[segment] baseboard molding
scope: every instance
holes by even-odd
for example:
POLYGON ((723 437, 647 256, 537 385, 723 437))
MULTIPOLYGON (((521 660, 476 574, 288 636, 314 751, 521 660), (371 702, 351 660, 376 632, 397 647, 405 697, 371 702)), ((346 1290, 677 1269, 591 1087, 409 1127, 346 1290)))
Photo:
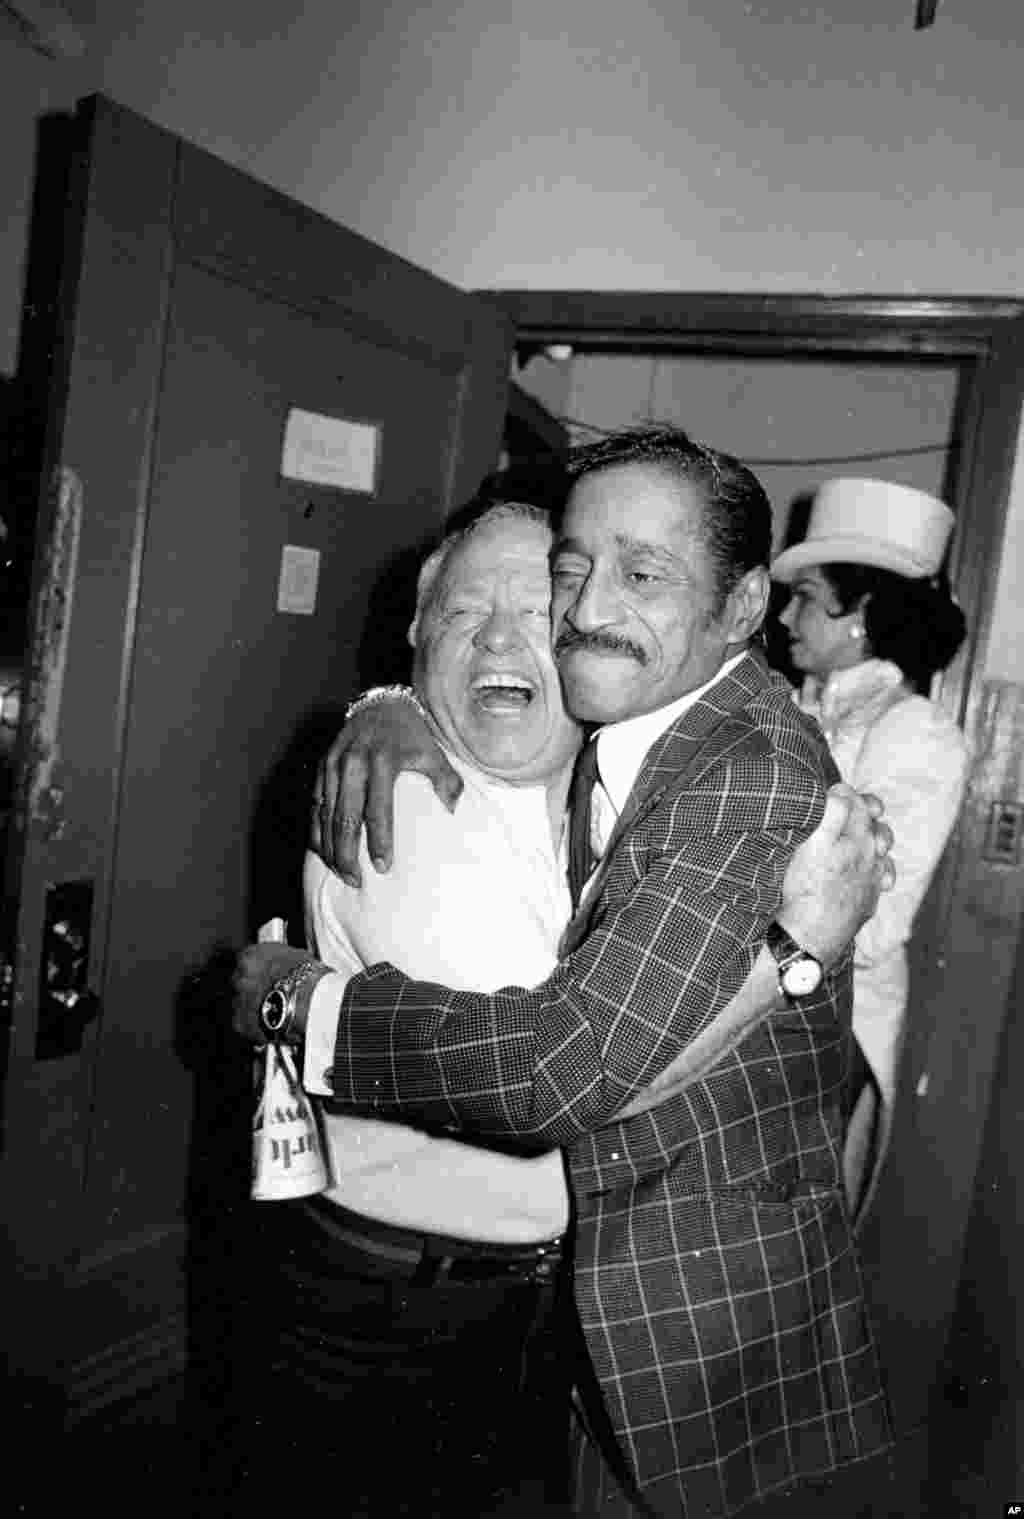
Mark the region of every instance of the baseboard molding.
POLYGON ((68 1372, 66 1426, 69 1432, 85 1421, 112 1410, 119 1404, 130 1400, 134 1402, 157 1393, 184 1377, 187 1363, 187 1326, 184 1312, 160 1321, 103 1349, 72 1366, 68 1372))

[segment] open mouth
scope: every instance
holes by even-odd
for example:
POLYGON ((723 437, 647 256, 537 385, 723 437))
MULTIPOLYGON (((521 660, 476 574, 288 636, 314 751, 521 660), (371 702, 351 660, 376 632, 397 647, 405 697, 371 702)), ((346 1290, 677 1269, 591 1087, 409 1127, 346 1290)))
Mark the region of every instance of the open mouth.
POLYGON ((524 677, 506 672, 481 675, 471 682, 471 691, 476 701, 487 712, 500 714, 521 713, 529 707, 536 694, 535 685, 524 677))

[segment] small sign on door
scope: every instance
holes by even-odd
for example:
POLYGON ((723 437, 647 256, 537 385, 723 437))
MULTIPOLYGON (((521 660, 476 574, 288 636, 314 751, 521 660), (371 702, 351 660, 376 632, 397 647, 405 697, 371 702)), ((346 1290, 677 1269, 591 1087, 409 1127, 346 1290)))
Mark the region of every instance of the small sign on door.
POLYGON ((373 424, 318 414, 292 407, 287 416, 280 472, 285 478, 373 495, 376 488, 380 430, 373 424))
POLYGON ((288 544, 284 544, 282 551, 277 600, 277 612, 311 615, 316 605, 320 558, 319 550, 288 544))

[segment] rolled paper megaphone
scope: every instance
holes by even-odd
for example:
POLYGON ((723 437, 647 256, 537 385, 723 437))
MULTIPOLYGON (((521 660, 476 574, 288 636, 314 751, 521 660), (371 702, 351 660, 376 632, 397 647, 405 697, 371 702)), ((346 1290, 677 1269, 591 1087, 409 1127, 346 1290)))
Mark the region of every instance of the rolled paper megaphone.
MULTIPOLYGON (((288 1200, 322 1193, 330 1184, 330 1174, 325 1159, 317 1116, 299 1079, 293 1055, 288 1045, 270 1043, 256 1060, 256 1080, 263 1085, 253 1121, 252 1198, 256 1200, 288 1200)), ((259 930, 260 942, 285 942, 284 920, 274 919, 259 930)))
POLYGON ((261 1097, 254 1116, 252 1197, 257 1200, 284 1200, 313 1195, 324 1191, 330 1183, 316 1116, 298 1078, 292 1053, 288 1046, 269 1044, 264 1052, 263 1084, 261 1097))

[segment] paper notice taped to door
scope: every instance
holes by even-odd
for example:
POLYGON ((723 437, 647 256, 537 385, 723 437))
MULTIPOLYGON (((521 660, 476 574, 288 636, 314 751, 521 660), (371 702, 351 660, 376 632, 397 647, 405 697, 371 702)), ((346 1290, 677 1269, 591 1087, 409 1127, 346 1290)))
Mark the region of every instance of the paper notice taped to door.
POLYGON ((316 605, 320 558, 319 550, 285 543, 282 550, 277 599, 277 612, 311 615, 316 605))
POLYGON ((380 428, 370 423, 349 420, 292 408, 287 415, 281 467, 284 478, 373 495, 376 485, 380 428))

